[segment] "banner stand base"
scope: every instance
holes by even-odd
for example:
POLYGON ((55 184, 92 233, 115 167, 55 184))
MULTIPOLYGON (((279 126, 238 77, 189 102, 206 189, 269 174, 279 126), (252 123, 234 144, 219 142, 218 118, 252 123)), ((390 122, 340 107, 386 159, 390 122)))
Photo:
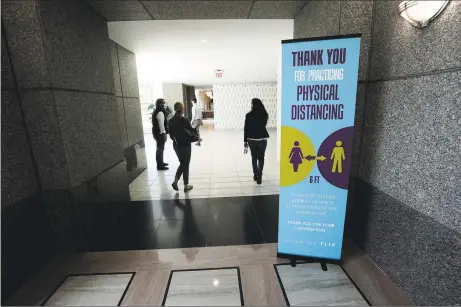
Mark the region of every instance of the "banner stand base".
POLYGON ((285 254, 277 253, 277 258, 281 258, 290 259, 290 266, 292 267, 296 267, 297 261, 301 261, 304 263, 313 263, 318 262, 320 265, 323 271, 327 271, 328 270, 327 266, 328 262, 330 264, 340 265, 340 261, 336 260, 326 259, 322 258, 304 257, 285 254))

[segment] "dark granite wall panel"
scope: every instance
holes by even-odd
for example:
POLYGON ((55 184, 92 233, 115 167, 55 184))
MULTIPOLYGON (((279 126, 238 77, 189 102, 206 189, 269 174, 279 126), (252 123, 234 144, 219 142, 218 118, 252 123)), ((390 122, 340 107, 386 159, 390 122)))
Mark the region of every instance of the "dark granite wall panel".
POLYGON ((341 1, 309 1, 302 11, 297 16, 294 23, 294 38, 303 38, 327 36, 338 35, 339 33, 340 7, 341 1))
POLYGON ((265 0, 263 1, 254 1, 254 3, 249 16, 250 19, 293 19, 297 14, 304 6, 308 2, 306 1, 297 0, 293 1, 288 0, 280 1, 281 0, 273 1, 269 1, 265 0))
POLYGON ((352 226, 353 239, 380 267, 399 287, 409 294, 416 305, 431 305, 435 306, 458 305, 461 301, 461 263, 460 259, 461 249, 461 234, 439 223, 430 217, 414 209, 361 180, 357 178, 353 211, 350 216, 354 219, 347 223, 352 226))
POLYGON ((114 96, 103 94, 96 94, 62 91, 55 91, 55 101, 58 113, 64 146, 66 151, 68 168, 72 186, 75 186, 97 175, 108 168, 123 160, 123 153, 120 144, 120 138, 118 120, 117 104, 114 96))
POLYGON ((121 143, 124 149, 138 143, 144 139, 141 110, 139 95, 139 90, 137 73, 136 58, 135 54, 114 42, 111 41, 111 45, 113 69, 115 72, 114 76, 117 99, 118 117, 119 126, 121 130, 121 143))
POLYGON ((125 112, 126 126, 128 137, 128 146, 130 146, 138 143, 144 139, 141 114, 141 106, 139 98, 131 98, 123 97, 125 112))
POLYGON ((359 33, 362 34, 361 41, 361 50, 359 62, 359 80, 368 80, 369 64, 369 54, 371 50, 371 41, 372 35, 371 31, 372 27, 372 17, 373 1, 341 1, 340 29, 339 34, 343 35, 348 34, 355 34, 359 33))
POLYGON ((130 0, 126 1, 102 0, 90 0, 89 2, 92 8, 107 20, 110 21, 127 21, 148 20, 152 20, 152 19, 148 12, 144 8, 142 4, 138 1, 130 0))
POLYGON ((44 39, 49 66, 50 77, 52 81, 52 87, 114 93, 114 86, 107 23, 90 10, 84 2, 77 0, 71 0, 61 1, 51 0, 49 1, 39 1, 40 16, 44 33, 44 39))
POLYGON ((371 47, 372 11, 373 5, 373 1, 310 1, 296 17, 294 25, 294 38, 303 38, 350 34, 362 33, 359 73, 359 81, 368 80, 368 70, 369 54, 371 47))
POLYGON ((412 26, 396 13, 398 3, 391 1, 376 1, 376 16, 374 20, 374 41, 372 61, 372 69, 370 79, 388 79, 392 77, 412 75, 445 69, 461 67, 461 47, 459 35, 461 31, 461 1, 451 1, 443 13, 428 27, 424 29, 418 29, 412 26))
POLYGON ((40 91, 23 91, 21 94, 22 103, 30 137, 31 145, 37 166, 41 184, 43 189, 56 189, 67 188, 70 184, 66 154, 64 147, 60 125, 54 99, 53 91, 46 90, 40 91))
POLYGON ((362 137, 363 121, 364 111, 366 102, 367 94, 366 96, 367 84, 358 84, 356 105, 354 127, 354 139, 352 155, 351 168, 351 176, 357 176, 358 174, 360 154, 362 137))
POLYGON ((116 96, 122 96, 121 80, 119 63, 118 56, 117 45, 114 41, 110 41, 111 49, 111 55, 112 67, 114 76, 115 92, 116 96))
POLYGON ((3 31, 2 30, 1 45, 1 73, 2 77, 1 82, 1 86, 2 90, 8 89, 12 89, 16 88, 16 83, 14 77, 12 73, 10 59, 9 60, 9 55, 6 48, 6 42, 5 40, 3 31))
POLYGON ((79 208, 75 202, 71 192, 68 190, 59 190, 55 191, 48 191, 43 193, 43 202, 46 209, 48 219, 53 240, 54 240, 56 249, 63 251, 81 251, 87 251, 85 238, 80 221, 79 208))
POLYGON ((5 27, 6 34, 19 88, 27 88, 50 87, 50 79, 48 75, 46 58, 44 48, 43 38, 35 1, 23 0, 25 1, 2 1, 2 21, 5 27))
POLYGON ((2 278, 1 287, 2 293, 1 298, 3 307, 10 296, 31 276, 43 265, 49 260, 54 252, 54 246, 44 205, 39 196, 35 194, 12 205, 2 209, 1 222, 1 250, 2 278))
POLYGON ((2 208, 18 201, 38 191, 39 187, 31 154, 27 139, 26 130, 20 108, 17 94, 13 91, 2 91, 1 104, 1 118, 2 122, 1 127, 1 186, 2 190, 1 201, 2 208))
POLYGON ((461 232, 461 222, 459 210, 461 203, 461 190, 460 186, 461 170, 460 166, 461 120, 461 71, 448 73, 370 84, 367 111, 363 133, 362 152, 360 171, 360 178, 400 201, 429 216, 448 227, 461 232))
POLYGON ((242 1, 238 0, 226 1, 223 0, 217 1, 212 0, 204 1, 147 1, 142 0, 142 2, 151 15, 156 19, 160 20, 181 19, 246 19, 250 12, 252 1, 242 1))
POLYGON ((135 54, 119 45, 117 45, 118 55, 118 60, 120 68, 122 95, 125 97, 139 97, 139 90, 137 74, 136 58, 135 54))
POLYGON ((120 132, 121 145, 124 149, 128 147, 127 127, 126 126, 125 114, 123 98, 121 97, 116 97, 117 106, 118 114, 118 121, 120 132))

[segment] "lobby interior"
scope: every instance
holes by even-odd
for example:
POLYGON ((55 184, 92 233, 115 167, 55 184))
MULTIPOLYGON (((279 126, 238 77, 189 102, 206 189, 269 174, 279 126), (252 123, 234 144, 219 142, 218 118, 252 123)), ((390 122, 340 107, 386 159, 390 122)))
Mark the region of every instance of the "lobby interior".
POLYGON ((427 26, 419 29, 397 14, 400 1, 228 0, 205 1, 111 0, 2 0, 2 305, 154 305, 273 306, 306 305, 459 305, 461 301, 461 63, 461 2, 450 0, 441 15, 427 26), (280 86, 277 53, 280 40, 352 34, 362 34, 353 152, 342 258, 323 271, 319 264, 300 261, 294 269, 287 258, 277 258, 279 195, 280 86), (162 95, 169 105, 177 101, 189 102, 192 87, 212 83, 214 119, 206 119, 202 128, 203 145, 193 147, 191 170, 192 192, 175 192, 170 188, 178 162, 170 139, 166 144, 165 159, 171 169, 157 172, 155 161, 155 141, 149 133, 146 106, 162 95), (243 119, 253 96, 260 96, 269 111, 269 137, 262 185, 253 182, 250 157, 243 153, 243 119), (143 61, 143 52, 174 52, 182 56, 180 65, 169 70, 143 61), (188 74, 189 60, 207 72, 199 78, 188 74), (235 56, 225 63, 203 51, 211 46, 209 53, 235 56), (223 69, 223 78, 217 81, 213 69, 223 69), (172 33, 180 33, 182 39, 172 43, 172 33), (207 58, 211 65, 199 62, 200 56, 207 58))

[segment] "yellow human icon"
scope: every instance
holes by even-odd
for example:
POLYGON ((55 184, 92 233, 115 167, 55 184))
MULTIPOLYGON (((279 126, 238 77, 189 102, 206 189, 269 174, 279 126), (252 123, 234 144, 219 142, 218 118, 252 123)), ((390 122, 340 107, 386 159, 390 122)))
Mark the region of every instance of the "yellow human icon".
POLYGON ((342 146, 342 142, 337 140, 336 145, 337 146, 333 149, 330 160, 333 160, 332 173, 342 173, 342 163, 344 159, 345 161, 345 154, 344 149, 342 146))

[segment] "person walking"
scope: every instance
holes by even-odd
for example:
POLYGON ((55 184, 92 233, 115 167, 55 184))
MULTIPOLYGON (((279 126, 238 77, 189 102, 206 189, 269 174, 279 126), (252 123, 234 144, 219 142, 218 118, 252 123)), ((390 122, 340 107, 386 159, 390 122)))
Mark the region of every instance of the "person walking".
POLYGON ((264 165, 264 159, 267 146, 267 140, 269 137, 266 127, 268 120, 268 114, 261 100, 257 98, 253 98, 251 102, 252 104, 251 111, 246 114, 244 129, 244 140, 245 148, 250 148, 252 160, 252 165, 254 176, 254 180, 260 185, 262 182, 262 177, 264 165))
POLYGON ((192 102, 193 102, 192 115, 191 126, 195 129, 196 129, 199 139, 197 143, 194 145, 201 146, 202 139, 200 137, 200 128, 203 124, 203 111, 201 106, 197 103, 197 99, 193 97, 192 102))
POLYGON ((187 192, 193 189, 193 186, 189 184, 189 168, 191 157, 191 143, 199 140, 196 130, 191 125, 188 119, 184 118, 184 105, 178 101, 174 106, 175 115, 169 120, 169 128, 170 136, 173 141, 173 147, 180 163, 175 176, 172 186, 175 191, 179 191, 178 183, 182 175, 183 178, 184 186, 184 192, 187 192))
POLYGON ((162 97, 156 100, 156 107, 153 113, 152 118, 152 130, 153 136, 156 141, 157 146, 156 153, 156 158, 157 170, 163 171, 168 169, 168 164, 164 162, 164 154, 165 144, 167 140, 168 129, 167 118, 167 114, 165 106, 165 101, 162 97))

